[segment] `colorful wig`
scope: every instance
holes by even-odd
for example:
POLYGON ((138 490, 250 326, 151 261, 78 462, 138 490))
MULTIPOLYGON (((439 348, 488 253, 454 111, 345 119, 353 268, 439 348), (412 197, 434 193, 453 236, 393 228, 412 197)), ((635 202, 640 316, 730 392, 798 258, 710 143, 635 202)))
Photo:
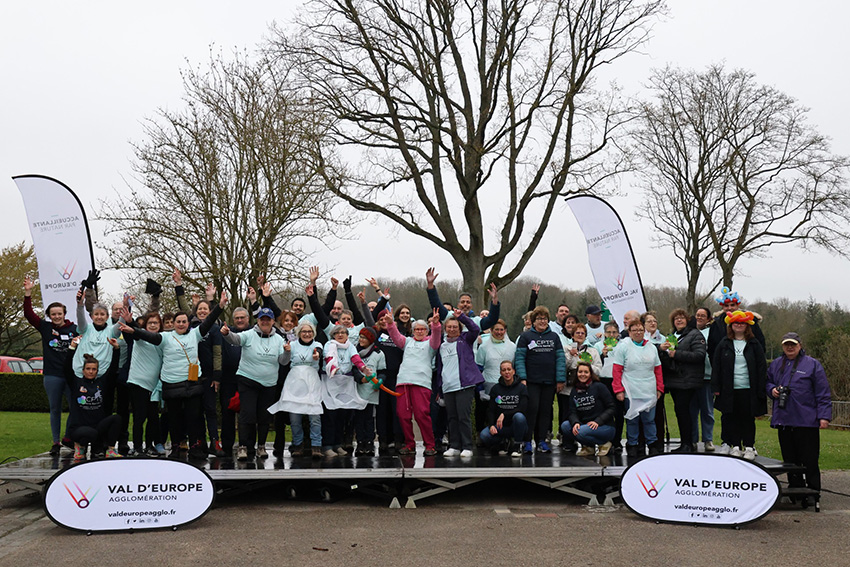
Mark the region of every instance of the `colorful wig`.
POLYGON ((731 325, 733 323, 746 323, 750 325, 755 325, 754 314, 750 311, 745 312, 738 310, 733 312, 725 317, 725 321, 727 325, 731 325))

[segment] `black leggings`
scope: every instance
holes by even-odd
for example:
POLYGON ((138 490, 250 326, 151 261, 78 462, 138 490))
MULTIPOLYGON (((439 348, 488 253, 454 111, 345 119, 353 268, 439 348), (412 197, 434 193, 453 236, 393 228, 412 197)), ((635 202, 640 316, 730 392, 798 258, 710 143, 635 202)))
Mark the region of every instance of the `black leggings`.
POLYGON ((694 397, 698 390, 696 389, 671 389, 670 391, 674 404, 674 409, 679 429, 681 444, 685 445, 689 445, 693 437, 693 419, 691 413, 691 405, 694 397))
POLYGON ((244 376, 238 375, 237 379, 240 398, 239 427, 239 445, 251 448, 255 447, 255 441, 264 446, 267 439, 271 417, 267 409, 276 402, 274 398, 275 386, 264 386, 257 382, 244 376))
POLYGON ((139 453, 143 450, 143 435, 149 450, 155 443, 159 436, 158 402, 151 402, 151 392, 136 384, 128 383, 128 388, 133 418, 133 443, 135 451, 139 453), (144 427, 147 422, 146 436, 144 427))
POLYGON ((99 421, 96 426, 80 425, 73 428, 69 431, 69 436, 72 441, 81 445, 93 444, 94 453, 101 448, 114 446, 118 439, 119 431, 121 424, 121 417, 113 414, 99 421))
POLYGON ((200 441, 203 434, 201 419, 202 394, 189 397, 179 397, 166 400, 169 418, 169 425, 172 447, 177 447, 184 433, 188 435, 190 445, 194 445, 200 441))
POLYGON ((534 439, 539 443, 546 440, 547 433, 552 429, 554 397, 556 393, 556 384, 552 383, 548 384, 535 383, 527 382, 528 398, 527 415, 529 428, 525 441, 530 441, 533 435, 534 439))
POLYGON ((753 447, 755 442, 755 419, 752 412, 750 389, 734 389, 733 394, 733 406, 731 412, 723 412, 721 418, 721 440, 732 447, 738 447, 742 444, 746 447, 753 447))
POLYGON ((228 408, 230 401, 238 390, 238 386, 235 377, 232 380, 222 381, 219 387, 219 396, 221 407, 221 440, 222 446, 225 452, 230 453, 236 440, 236 416, 238 412, 234 412, 228 408))

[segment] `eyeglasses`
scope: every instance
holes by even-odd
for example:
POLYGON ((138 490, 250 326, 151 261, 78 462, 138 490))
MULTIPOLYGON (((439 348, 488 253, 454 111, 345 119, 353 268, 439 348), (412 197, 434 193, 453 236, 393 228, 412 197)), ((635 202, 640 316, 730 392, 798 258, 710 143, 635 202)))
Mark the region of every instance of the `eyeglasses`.
POLYGON ((644 333, 646 329, 642 328, 632 328, 628 330, 630 331, 628 332, 635 333, 644 333))

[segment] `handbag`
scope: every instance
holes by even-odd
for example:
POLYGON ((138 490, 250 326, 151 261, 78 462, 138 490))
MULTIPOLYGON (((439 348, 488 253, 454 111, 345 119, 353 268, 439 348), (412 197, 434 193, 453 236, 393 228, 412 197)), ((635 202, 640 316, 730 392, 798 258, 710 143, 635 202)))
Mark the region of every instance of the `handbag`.
POLYGON ((188 370, 188 381, 193 382, 198 382, 200 368, 198 363, 192 363, 185 348, 181 342, 175 337, 173 337, 176 342, 180 345, 189 363, 188 370))

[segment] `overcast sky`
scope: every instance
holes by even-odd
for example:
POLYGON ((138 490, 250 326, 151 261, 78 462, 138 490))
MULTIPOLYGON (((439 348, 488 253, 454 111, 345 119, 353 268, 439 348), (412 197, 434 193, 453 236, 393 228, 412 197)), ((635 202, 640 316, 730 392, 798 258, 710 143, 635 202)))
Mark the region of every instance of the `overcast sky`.
MULTIPOLYGON (((129 141, 141 139, 141 122, 161 107, 180 108, 182 92, 179 70, 188 64, 205 65, 211 50, 250 49, 261 41, 271 21, 287 22, 296 2, 256 1, 241 3, 205 0, 173 2, 3 2, 0 6, 0 73, 4 83, 0 98, 0 197, 4 204, 0 229, 0 246, 31 240, 20 195, 10 177, 34 173, 55 177, 72 187, 87 208, 95 242, 103 239, 103 221, 91 222, 102 199, 126 192, 133 157, 129 141)), ((671 0, 669 17, 656 25, 653 38, 640 54, 618 61, 612 70, 621 86, 637 96, 651 69, 669 64, 700 69, 717 62, 754 71, 759 82, 775 86, 810 108, 810 122, 832 139, 835 153, 850 155, 850 119, 845 107, 850 84, 845 27, 850 8, 846 3, 751 0, 701 2, 671 0)), ((850 306, 844 291, 850 278, 850 262, 824 253, 807 253, 788 246, 771 250, 769 259, 743 261, 734 287, 748 300, 777 298, 835 300, 850 306)), ((387 241, 379 258, 366 268, 354 255, 363 250, 363 241, 339 242, 333 252, 321 250, 309 262, 336 266, 339 275, 404 277, 423 274, 427 265, 436 265, 442 277, 460 277, 449 256, 424 241, 367 221, 369 238, 387 241)), ((550 230, 524 274, 544 282, 580 288, 593 284, 582 235, 565 205, 556 213, 558 230, 550 230)), ((649 246, 649 228, 633 216, 638 191, 623 187, 629 195, 611 200, 623 219, 635 251, 644 284, 685 285, 683 267, 667 252, 649 246)), ((108 273, 103 280, 111 296, 118 293, 119 276, 108 273)))

